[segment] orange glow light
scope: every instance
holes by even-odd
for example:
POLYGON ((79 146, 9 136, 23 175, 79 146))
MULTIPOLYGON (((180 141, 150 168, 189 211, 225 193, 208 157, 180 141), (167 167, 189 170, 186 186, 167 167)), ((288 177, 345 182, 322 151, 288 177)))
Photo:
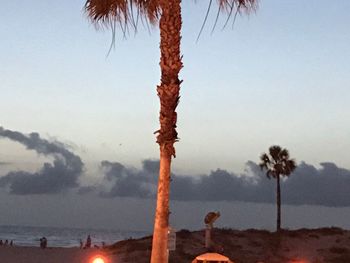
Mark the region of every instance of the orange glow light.
POLYGON ((105 263, 105 261, 100 257, 98 257, 94 259, 92 263, 105 263))

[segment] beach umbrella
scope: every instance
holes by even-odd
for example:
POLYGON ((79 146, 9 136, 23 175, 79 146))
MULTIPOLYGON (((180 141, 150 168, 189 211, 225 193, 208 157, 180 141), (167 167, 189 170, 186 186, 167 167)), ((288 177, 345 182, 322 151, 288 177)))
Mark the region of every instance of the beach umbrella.
POLYGON ((193 263, 205 263, 209 262, 226 263, 235 263, 232 261, 227 257, 217 253, 206 253, 201 255, 200 255, 195 258, 192 262, 193 263))

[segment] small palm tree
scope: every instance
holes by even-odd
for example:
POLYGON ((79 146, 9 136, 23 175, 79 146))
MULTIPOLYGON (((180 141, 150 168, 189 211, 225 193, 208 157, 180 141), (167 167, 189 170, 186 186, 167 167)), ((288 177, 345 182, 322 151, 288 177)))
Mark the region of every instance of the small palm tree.
MULTIPOLYGON (((169 220, 169 188, 170 182, 171 160, 175 153, 174 144, 178 139, 176 128, 177 118, 176 108, 179 101, 179 94, 181 81, 179 78, 179 72, 183 66, 180 48, 182 19, 181 12, 181 0, 86 0, 85 10, 89 18, 97 25, 101 24, 111 28, 115 33, 116 24, 120 25, 124 34, 127 32, 130 25, 136 31, 138 23, 139 17, 144 21, 158 26, 160 30, 160 47, 161 55, 160 60, 161 78, 161 82, 157 89, 158 94, 160 101, 160 128, 157 132, 157 142, 160 147, 160 166, 155 219, 152 248, 151 263, 162 263, 167 262, 167 247, 169 220)), ((226 11, 230 19, 233 10, 236 10, 236 15, 241 8, 249 11, 255 8, 257 0, 216 0, 218 6, 218 10, 226 11)), ((209 5, 208 12, 214 0, 208 0, 209 5)), ((207 14, 204 21, 207 20, 207 14)))
POLYGON ((261 162, 259 165, 261 169, 266 171, 266 175, 270 180, 273 176, 277 181, 277 197, 276 195, 277 201, 277 231, 281 231, 281 199, 280 180, 280 176, 288 176, 296 169, 296 163, 294 159, 290 159, 288 149, 283 149, 279 146, 276 145, 269 148, 269 154, 263 153, 260 158, 261 162))

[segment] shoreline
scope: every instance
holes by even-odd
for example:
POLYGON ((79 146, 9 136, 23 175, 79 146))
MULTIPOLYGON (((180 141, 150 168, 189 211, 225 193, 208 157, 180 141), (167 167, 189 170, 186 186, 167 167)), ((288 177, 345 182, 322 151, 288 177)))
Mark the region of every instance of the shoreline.
MULTIPOLYGON (((289 263, 296 262, 319 263, 343 263, 350 262, 350 231, 337 228, 304 229, 294 230, 284 230, 279 233, 252 229, 245 230, 223 229, 214 228, 212 234, 212 239, 214 243, 213 249, 228 257, 235 263, 255 263, 259 262, 270 263, 289 263)), ((149 236, 137 239, 125 239, 105 248, 97 248, 83 249, 76 247, 69 248, 63 247, 49 247, 45 249, 38 247, 27 247, 15 246, 0 247, 0 261, 8 263, 60 263, 64 262, 75 263, 91 263, 95 256, 100 255, 105 258, 105 263, 149 263, 152 237, 149 236)), ((204 245, 204 230, 195 231, 179 230, 176 236, 176 251, 170 251, 169 263, 189 263, 197 256, 206 252, 204 245)))

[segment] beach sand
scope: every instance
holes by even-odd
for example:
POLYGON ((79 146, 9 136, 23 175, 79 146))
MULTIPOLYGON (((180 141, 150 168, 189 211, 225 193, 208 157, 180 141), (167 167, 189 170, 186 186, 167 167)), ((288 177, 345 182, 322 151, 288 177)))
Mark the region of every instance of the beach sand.
POLYGON ((108 255, 102 250, 93 248, 89 249, 69 248, 50 248, 42 249, 38 247, 0 247, 0 263, 92 263, 93 259, 97 256, 101 256, 105 258, 107 263, 119 263, 118 256, 110 253, 108 255))
MULTIPOLYGON (((263 230, 246 230, 242 231, 229 229, 214 229, 212 235, 214 243, 214 250, 230 258, 235 263, 350 263, 350 231, 334 228, 285 230, 278 234, 263 230)), ((26 247, 0 247, 0 263, 92 263, 94 257, 100 255, 104 257, 106 263, 149 263, 151 251, 151 236, 138 239, 131 239, 120 241, 104 249, 92 249, 84 250, 77 248, 49 248, 45 249, 26 247)), ((204 231, 194 231, 182 230, 176 233, 176 250, 170 252, 169 263, 189 263, 198 255, 205 253, 204 242, 204 231)))

